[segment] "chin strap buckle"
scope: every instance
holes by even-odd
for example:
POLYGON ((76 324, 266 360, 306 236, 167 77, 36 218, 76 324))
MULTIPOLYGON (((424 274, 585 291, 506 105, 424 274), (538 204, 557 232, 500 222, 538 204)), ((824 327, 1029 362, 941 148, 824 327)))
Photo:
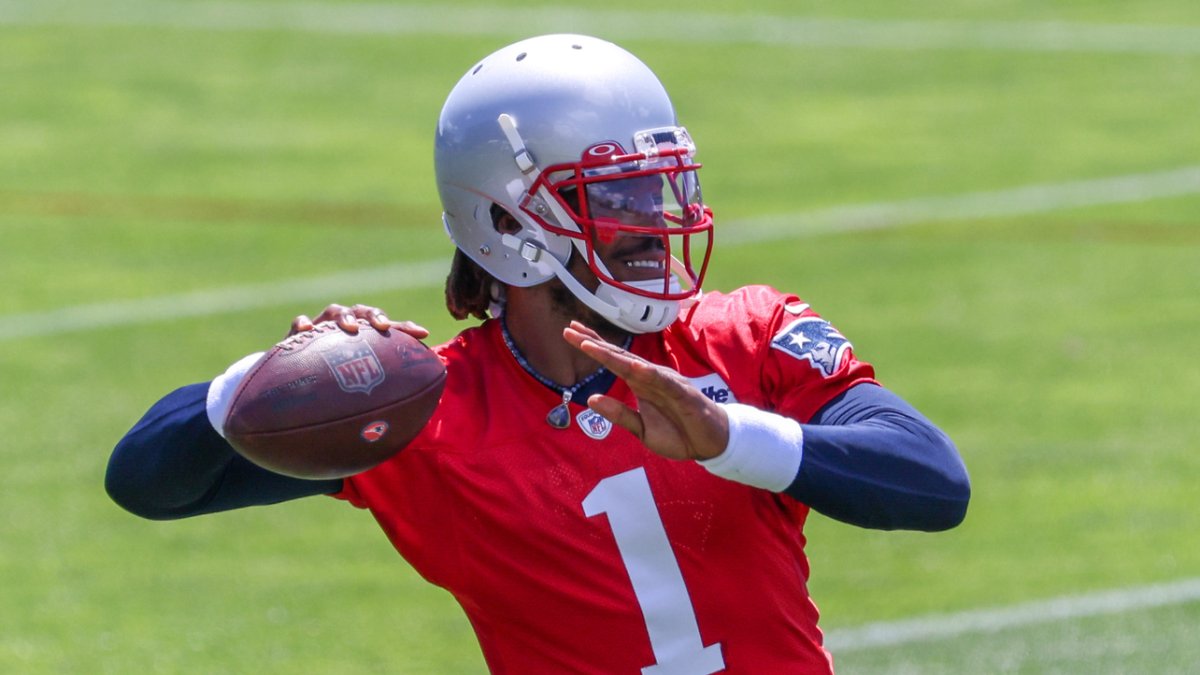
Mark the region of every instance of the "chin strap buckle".
POLYGON ((507 248, 517 251, 521 258, 531 263, 537 263, 545 250, 532 241, 523 239, 511 234, 503 234, 501 237, 501 243, 507 248))

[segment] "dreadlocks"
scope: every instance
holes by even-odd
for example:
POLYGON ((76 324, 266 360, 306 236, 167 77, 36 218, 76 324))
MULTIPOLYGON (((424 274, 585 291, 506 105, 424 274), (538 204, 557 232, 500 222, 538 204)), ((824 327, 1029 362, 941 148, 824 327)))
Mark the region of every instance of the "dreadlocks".
POLYGON ((479 319, 487 319, 489 305, 491 301, 491 289, 495 281, 492 276, 460 250, 456 249, 445 286, 445 300, 447 309, 455 319, 462 320, 472 316, 479 319))
MULTIPOLYGON (((456 248, 445 286, 445 300, 448 311, 458 321, 473 317, 480 319, 487 319, 490 305, 494 300, 493 289, 498 283, 493 276, 460 250, 456 248)), ((490 213, 494 226, 508 213, 498 205, 493 204, 490 213)))

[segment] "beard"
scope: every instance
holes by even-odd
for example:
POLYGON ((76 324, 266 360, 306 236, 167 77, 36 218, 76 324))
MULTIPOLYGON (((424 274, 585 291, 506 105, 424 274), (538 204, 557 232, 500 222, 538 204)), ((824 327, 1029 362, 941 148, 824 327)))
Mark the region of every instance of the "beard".
MULTIPOLYGON (((593 329, 608 341, 619 344, 629 336, 629 332, 613 324, 574 295, 559 278, 555 277, 546 282, 551 303, 551 312, 565 319, 578 321, 593 329)), ((577 252, 573 252, 568 268, 586 287, 594 289, 599 283, 581 259, 577 252), (590 280, 586 281, 580 277, 586 277, 590 280)))
POLYGON ((578 298, 556 277, 547 282, 552 306, 552 312, 564 318, 579 321, 603 334, 607 331, 625 332, 612 324, 603 316, 588 306, 578 298))

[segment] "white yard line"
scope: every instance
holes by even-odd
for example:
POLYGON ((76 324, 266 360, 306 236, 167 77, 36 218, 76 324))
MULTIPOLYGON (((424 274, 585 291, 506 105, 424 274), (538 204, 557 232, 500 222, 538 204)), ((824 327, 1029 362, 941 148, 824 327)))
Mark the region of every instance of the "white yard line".
POLYGON ((91 27, 135 26, 208 30, 269 30, 343 34, 388 34, 527 36, 534 33, 575 31, 624 39, 655 38, 668 34, 689 42, 765 44, 778 46, 921 50, 937 49, 1168 54, 1200 54, 1200 26, 1101 24, 1054 21, 881 20, 795 17, 737 13, 647 12, 551 7, 498 9, 480 5, 471 7, 424 4, 418 5, 286 3, 259 4, 212 1, 185 2, 112 0, 104 2, 64 2, 60 0, 0 0, 0 25, 69 25, 91 27))
POLYGON ((856 628, 828 631, 826 637, 826 647, 835 654, 858 650, 946 639, 973 633, 988 633, 1040 624, 1121 613, 1200 601, 1200 578, 1189 578, 1173 582, 1049 599, 1010 606, 934 615, 891 622, 874 623, 856 628))
POLYGON ((815 211, 761 217, 721 225, 720 238, 721 243, 746 243, 778 240, 823 233, 884 229, 926 222, 1025 215, 1075 208, 1143 202, 1154 199, 1200 194, 1200 164, 1170 170, 1057 183, 1036 184, 1007 189, 973 192, 955 195, 836 207, 815 211))
MULTIPOLYGON (((1081 207, 1141 202, 1158 198, 1200 194, 1200 165, 1171 170, 979 192, 957 195, 848 206, 720 223, 717 238, 721 246, 793 240, 814 235, 898 227, 926 222, 1032 214, 1081 207)), ((402 263, 317 277, 299 278, 127 300, 120 300, 0 317, 0 342, 42 335, 52 335, 223 314, 300 302, 311 302, 321 306, 330 301, 353 299, 356 294, 417 288, 434 288, 443 284, 448 265, 448 259, 402 263)))

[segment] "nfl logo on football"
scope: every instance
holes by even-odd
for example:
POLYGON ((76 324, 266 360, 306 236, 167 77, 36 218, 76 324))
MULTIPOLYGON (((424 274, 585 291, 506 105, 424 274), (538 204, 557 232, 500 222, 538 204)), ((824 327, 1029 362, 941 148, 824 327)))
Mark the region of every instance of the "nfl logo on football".
POLYGON ((385 372, 376 354, 367 342, 359 342, 340 349, 322 352, 321 355, 329 367, 339 387, 347 393, 359 392, 368 394, 385 379, 385 372))

